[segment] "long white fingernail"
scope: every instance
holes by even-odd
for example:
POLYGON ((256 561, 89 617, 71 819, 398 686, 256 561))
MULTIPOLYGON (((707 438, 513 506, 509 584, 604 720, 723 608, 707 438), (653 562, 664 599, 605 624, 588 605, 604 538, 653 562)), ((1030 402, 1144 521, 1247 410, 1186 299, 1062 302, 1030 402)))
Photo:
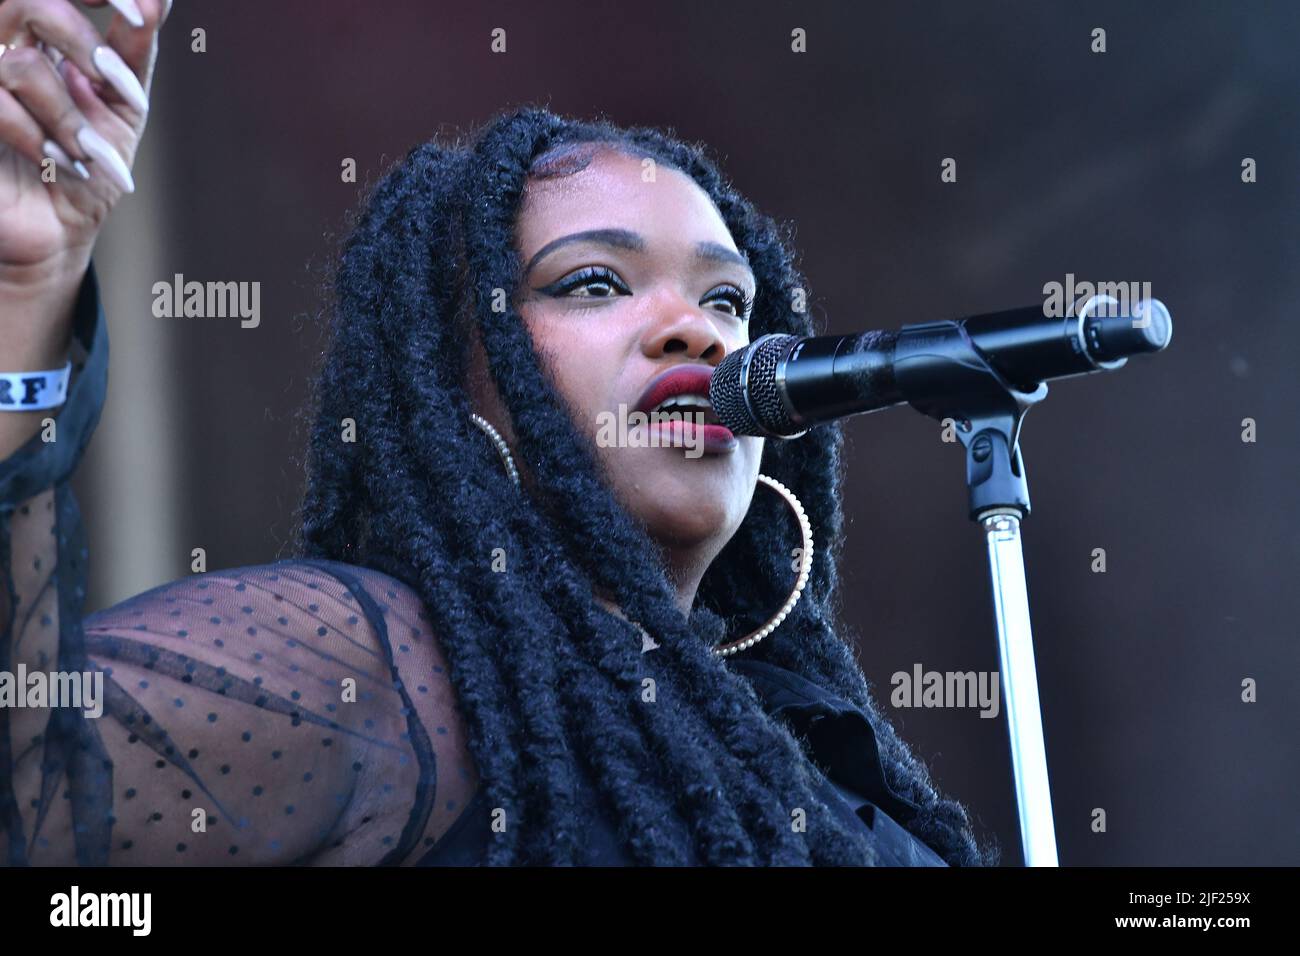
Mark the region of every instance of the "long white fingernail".
POLYGON ((89 172, 82 162, 73 160, 60 146, 52 140, 46 140, 42 147, 44 155, 54 160, 57 166, 74 173, 84 180, 88 180, 90 176, 89 172))
POLYGON ((95 66, 103 76, 123 97, 137 111, 145 115, 148 111, 148 101, 143 88, 138 79, 117 53, 110 46, 102 45, 95 48, 92 59, 95 66))
POLYGON ((135 0, 108 0, 109 3, 120 12, 125 19, 134 27, 138 28, 142 26, 144 22, 143 16, 135 0))
POLYGON ((117 183, 127 193, 134 192, 135 186, 129 169, 121 156, 112 145, 89 125, 82 127, 77 134, 77 141, 81 146, 117 183))

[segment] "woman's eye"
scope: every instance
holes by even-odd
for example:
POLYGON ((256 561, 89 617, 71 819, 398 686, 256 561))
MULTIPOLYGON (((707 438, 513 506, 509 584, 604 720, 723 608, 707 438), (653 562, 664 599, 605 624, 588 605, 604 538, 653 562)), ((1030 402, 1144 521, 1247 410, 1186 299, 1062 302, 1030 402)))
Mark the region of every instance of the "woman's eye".
POLYGON ((587 296, 594 297, 609 297, 615 294, 617 290, 613 284, 607 280, 601 279, 594 279, 583 283, 572 291, 579 292, 587 296))
POLYGON ((705 301, 722 301, 728 303, 731 307, 731 314, 742 319, 748 319, 753 300, 741 290, 735 287, 725 287, 710 294, 705 301))
POLYGON ((593 298, 611 298, 620 294, 631 294, 624 283, 611 271, 599 268, 588 268, 571 275, 541 290, 552 295, 562 297, 593 298))

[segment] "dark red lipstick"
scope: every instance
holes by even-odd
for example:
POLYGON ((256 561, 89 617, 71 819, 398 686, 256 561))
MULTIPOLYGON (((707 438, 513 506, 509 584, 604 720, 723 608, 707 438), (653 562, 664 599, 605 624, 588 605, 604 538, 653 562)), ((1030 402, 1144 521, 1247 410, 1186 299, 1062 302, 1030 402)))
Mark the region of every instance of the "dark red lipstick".
POLYGON ((682 421, 666 421, 658 424, 652 423, 649 427, 683 431, 698 430, 700 444, 705 453, 721 454, 733 451, 738 443, 733 433, 721 424, 711 406, 702 407, 697 404, 683 404, 675 409, 671 400, 680 396, 696 396, 707 400, 713 371, 711 366, 683 364, 668 369, 651 380, 640 396, 634 410, 650 415, 652 411, 658 409, 664 413, 679 411, 684 416, 682 421), (702 415, 703 425, 696 423, 695 415, 702 415))

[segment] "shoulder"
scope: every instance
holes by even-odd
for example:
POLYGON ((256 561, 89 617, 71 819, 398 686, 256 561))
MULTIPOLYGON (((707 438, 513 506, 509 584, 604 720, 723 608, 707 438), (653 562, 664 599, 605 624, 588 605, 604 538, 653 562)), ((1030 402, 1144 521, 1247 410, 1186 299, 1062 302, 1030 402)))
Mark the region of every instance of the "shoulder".
POLYGON ((354 786, 348 804, 313 863, 412 862, 455 821, 479 784, 448 662, 421 597, 414 588, 378 570, 332 561, 290 559, 201 573, 164 584, 84 618, 88 651, 120 666, 129 659, 154 668, 157 655, 182 679, 198 665, 198 675, 257 688, 247 692, 300 715, 306 723, 335 730, 347 748, 354 786))
POLYGON ((451 675, 451 666, 420 593, 403 581, 378 570, 334 561, 297 560, 284 563, 320 589, 331 590, 341 584, 369 624, 377 648, 391 668, 393 697, 390 708, 402 716, 406 729, 403 735, 415 757, 418 780, 415 805, 387 800, 383 785, 372 786, 369 800, 361 799, 353 813, 362 826, 375 824, 374 808, 388 807, 390 815, 424 821, 407 852, 398 855, 394 862, 414 863, 448 830, 466 808, 481 782, 469 748, 466 726, 451 675))
MULTIPOLYGON (((428 621, 418 594, 402 582, 376 570, 330 561, 288 559, 275 562, 198 573, 162 584, 86 616, 82 625, 87 632, 129 625, 141 631, 180 617, 207 634, 238 640, 239 625, 243 625, 244 637, 257 637, 256 624, 291 631, 296 637, 328 637, 332 631, 356 632, 367 646, 386 636, 389 622, 411 616, 428 621)), ((177 636, 193 636, 191 627, 177 636)))

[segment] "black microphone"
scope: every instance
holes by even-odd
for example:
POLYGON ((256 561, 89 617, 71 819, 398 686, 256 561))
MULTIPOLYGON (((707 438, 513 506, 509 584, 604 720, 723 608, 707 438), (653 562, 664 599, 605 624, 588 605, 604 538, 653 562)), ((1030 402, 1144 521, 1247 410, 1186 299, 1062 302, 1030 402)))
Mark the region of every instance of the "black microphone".
POLYGON ((895 331, 870 331, 854 335, 802 337, 774 332, 727 356, 713 372, 709 399, 721 423, 735 434, 788 438, 803 434, 809 427, 845 416, 879 410, 907 402, 927 412, 963 395, 977 378, 961 374, 972 352, 1011 388, 1030 393, 1047 380, 1119 368, 1133 355, 1164 350, 1172 336, 1172 320, 1166 307, 1157 299, 1143 299, 1127 309, 1110 296, 1095 296, 1075 315, 1048 317, 1041 305, 947 321, 909 325, 895 331))

